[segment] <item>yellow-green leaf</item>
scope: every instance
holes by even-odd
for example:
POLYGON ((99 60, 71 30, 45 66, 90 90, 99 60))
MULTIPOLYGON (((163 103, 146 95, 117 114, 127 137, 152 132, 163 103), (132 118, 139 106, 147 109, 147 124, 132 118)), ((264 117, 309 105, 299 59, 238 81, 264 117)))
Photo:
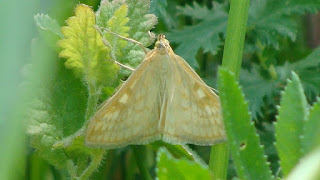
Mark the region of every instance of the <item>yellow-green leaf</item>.
POLYGON ((60 52, 60 56, 67 59, 65 65, 68 68, 73 69, 76 75, 81 77, 85 80, 86 84, 91 86, 98 87, 102 85, 104 86, 108 85, 112 83, 116 80, 116 75, 119 69, 118 65, 110 61, 110 49, 103 44, 102 38, 100 34, 95 28, 95 14, 91 8, 86 5, 81 4, 76 7, 75 12, 75 16, 71 17, 67 21, 67 26, 62 28, 62 33, 66 38, 60 41, 59 40, 59 45, 64 49, 60 52))

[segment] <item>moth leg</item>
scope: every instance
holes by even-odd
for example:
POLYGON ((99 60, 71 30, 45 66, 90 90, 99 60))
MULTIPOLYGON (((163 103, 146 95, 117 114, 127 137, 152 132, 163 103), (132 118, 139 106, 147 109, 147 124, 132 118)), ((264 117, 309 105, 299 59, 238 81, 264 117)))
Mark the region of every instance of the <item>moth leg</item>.
POLYGON ((119 35, 103 27, 100 27, 104 30, 105 30, 110 33, 118 37, 133 43, 137 44, 142 48, 146 55, 148 52, 148 50, 139 42, 133 39, 124 37, 124 36, 119 35))
MULTIPOLYGON (((107 58, 107 61, 110 61, 115 63, 122 67, 127 69, 131 71, 135 71, 135 69, 129 66, 123 64, 115 60, 115 57, 111 54, 113 60, 108 60, 107 58)), ((102 37, 102 40, 105 45, 111 48, 112 48, 108 41, 103 37, 103 34, 99 26, 95 25, 94 27, 95 27, 102 37)))
POLYGON ((131 71, 135 71, 135 69, 129 66, 123 64, 115 60, 112 62, 114 62, 120 66, 127 69, 131 71))

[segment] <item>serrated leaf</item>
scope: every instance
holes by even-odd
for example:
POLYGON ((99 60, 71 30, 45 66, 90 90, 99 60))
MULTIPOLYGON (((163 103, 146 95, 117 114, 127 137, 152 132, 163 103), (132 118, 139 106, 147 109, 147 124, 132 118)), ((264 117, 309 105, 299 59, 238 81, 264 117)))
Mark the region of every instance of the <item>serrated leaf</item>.
MULTIPOLYGON (((157 17, 152 14, 147 14, 149 10, 150 6, 150 0, 138 0, 140 1, 132 0, 125 0, 128 5, 128 16, 130 20, 128 24, 129 28, 130 26, 129 37, 138 41, 143 44, 144 48, 149 46, 155 41, 148 33, 157 23, 157 17)), ((126 47, 123 49, 123 53, 128 55, 120 62, 130 65, 132 67, 137 67, 144 58, 145 54, 139 45, 131 43, 128 43, 126 47)))
MULTIPOLYGON (((153 42, 155 40, 151 38, 148 33, 154 26, 157 22, 157 18, 152 14, 147 14, 150 6, 150 0, 142 0, 138 1, 130 0, 117 0, 110 2, 107 0, 103 0, 97 12, 97 22, 99 26, 109 28, 108 22, 119 8, 125 4, 126 4, 128 8, 127 17, 130 20, 126 23, 126 27, 130 27, 130 30, 125 32, 130 35, 125 34, 123 35, 136 40, 143 44, 146 47, 150 46, 153 42)), ((134 68, 138 66, 145 56, 144 52, 139 45, 131 43, 126 43, 124 48, 120 47, 119 49, 122 55, 121 57, 117 57, 117 60, 123 64, 128 65, 134 68)), ((121 69, 120 73, 120 77, 125 76, 129 76, 132 72, 125 69, 121 69)), ((117 39, 124 44, 124 41, 117 37, 114 38, 117 39)), ((118 34, 120 33, 114 32, 118 34)))
POLYGON ((171 42, 180 44, 174 51, 188 61, 189 64, 193 67, 198 67, 197 61, 196 61, 195 57, 198 51, 201 47, 205 52, 210 52, 214 55, 219 49, 220 41, 219 34, 224 34, 226 29, 227 23, 228 14, 224 10, 224 6, 218 3, 214 3, 214 7, 211 11, 210 15, 198 24, 191 26, 187 26, 182 30, 178 30, 168 33, 168 38, 171 42))
POLYGON ((125 3, 125 0, 114 0, 110 2, 109 0, 102 0, 100 4, 99 8, 96 13, 96 17, 97 25, 100 27, 107 27, 107 24, 109 20, 113 17, 115 12, 125 3))
POLYGON ((235 80, 235 76, 225 69, 221 68, 219 70, 218 88, 219 86, 219 94, 222 107, 222 111, 223 117, 228 139, 229 147, 230 145, 231 152, 237 171, 238 175, 240 179, 272 179, 271 172, 267 164, 264 154, 263 150, 260 145, 260 141, 258 136, 255 131, 254 125, 250 118, 250 115, 248 109, 248 105, 245 101, 244 97, 238 84, 235 80))
POLYGON ((316 49, 309 55, 304 59, 291 64, 290 63, 290 68, 291 68, 295 71, 305 70, 306 69, 317 67, 320 65, 320 47, 319 47, 316 49))
POLYGON ((75 12, 75 16, 71 17, 66 21, 68 26, 62 27, 62 32, 66 38, 59 41, 59 45, 64 49, 60 52, 60 56, 67 59, 65 64, 67 68, 73 69, 76 74, 84 79, 87 85, 94 87, 97 87, 110 85, 117 80, 116 76, 119 69, 119 66, 114 63, 106 60, 111 59, 109 55, 110 50, 103 44, 102 38, 98 31, 94 28, 95 22, 95 15, 92 9, 88 6, 81 4, 76 7, 75 12))
POLYGON ((185 15, 185 16, 189 16, 193 18, 200 19, 206 19, 208 15, 209 16, 210 16, 211 10, 209 10, 207 6, 205 6, 199 5, 195 0, 193 3, 193 6, 189 5, 183 6, 178 6, 177 9, 179 13, 185 15))
POLYGON ((250 8, 248 22, 248 27, 249 33, 255 34, 254 36, 258 38, 257 40, 261 42, 264 45, 269 45, 278 48, 279 44, 279 37, 287 37, 291 39, 291 40, 295 40, 297 35, 297 21, 295 21, 288 15, 292 15, 303 14, 309 12, 313 13, 320 9, 320 2, 312 0, 288 0, 284 1, 272 0, 252 0, 250 8))
MULTIPOLYGON (((127 37, 129 36, 128 32, 130 29, 126 24, 128 23, 129 19, 127 16, 128 8, 126 4, 123 4, 117 9, 112 17, 107 23, 107 28, 109 28, 109 30, 122 36, 127 37)), ((112 34, 106 32, 105 36, 108 42, 110 43, 111 47, 111 51, 112 57, 116 58, 113 60, 116 60, 124 58, 124 57, 121 51, 127 44, 127 41, 120 38, 112 34)))
POLYGON ((175 28, 176 24, 174 17, 172 17, 172 15, 168 13, 170 6, 169 8, 167 0, 151 0, 151 2, 149 12, 151 14, 153 14, 166 24, 169 29, 175 28))
POLYGON ((157 141, 152 143, 151 144, 152 148, 156 151, 158 151, 161 147, 165 147, 170 153, 171 154, 176 158, 185 158, 189 160, 193 160, 193 158, 191 154, 188 154, 190 153, 180 145, 174 145, 166 143, 162 141, 157 141))
POLYGON ((319 128, 320 126, 320 98, 318 98, 317 102, 313 105, 308 116, 307 120, 304 124, 303 131, 302 140, 301 138, 302 146, 302 151, 304 155, 308 154, 309 153, 318 147, 320 147, 320 138, 319 140, 320 134, 319 128))
MULTIPOLYGON (((130 29, 127 25, 129 18, 127 17, 128 9, 127 4, 122 4, 121 6, 121 1, 113 1, 112 3, 107 1, 102 1, 99 9, 96 14, 97 18, 97 25, 98 23, 99 27, 103 27, 106 28, 112 32, 122 36, 124 37, 128 37, 129 36, 128 32, 130 29), (114 11, 112 15, 110 14, 114 11)), ((108 32, 104 32, 104 37, 108 42, 109 47, 110 45, 111 51, 111 56, 112 60, 117 60, 122 59, 126 56, 120 51, 127 45, 127 41, 120 38, 108 32)))
POLYGON ((60 26, 56 20, 49 17, 49 15, 45 14, 39 14, 39 13, 35 15, 34 18, 35 21, 37 26, 38 27, 44 30, 50 31, 59 36, 62 38, 64 38, 64 36, 61 31, 60 28, 60 26))
POLYGON ((300 138, 303 133, 303 124, 306 119, 307 111, 307 102, 304 94, 303 89, 298 76, 293 72, 292 75, 292 80, 287 80, 287 85, 282 95, 280 103, 279 114, 277 117, 276 132, 276 147, 281 161, 280 162, 283 172, 284 176, 286 176, 298 162, 301 155, 301 140, 300 138))
POLYGON ((250 72, 246 70, 241 70, 240 77, 240 83, 243 87, 243 91, 247 98, 249 102, 249 108, 251 112, 251 116, 253 119, 257 119, 258 115, 262 116, 261 108, 264 106, 264 97, 271 97, 273 92, 276 90, 275 82, 273 81, 269 81, 262 77, 257 71, 258 66, 253 66, 252 70, 250 72))
POLYGON ((319 95, 320 83, 320 56, 319 58, 320 51, 320 47, 319 47, 316 49, 309 55, 305 58, 301 60, 297 61, 293 63, 288 63, 288 62, 282 66, 277 66, 276 69, 279 79, 283 81, 290 77, 290 72, 293 71, 300 75, 301 82, 305 90, 307 97, 314 95, 319 95))
POLYGON ((210 172, 207 166, 205 166, 201 165, 189 160, 185 159, 177 159, 173 158, 171 154, 164 148, 160 148, 160 149, 157 154, 157 169, 156 167, 157 178, 160 180, 181 179, 187 180, 202 179, 210 179, 210 172))
POLYGON ((320 47, 316 49, 309 55, 306 58, 291 64, 288 64, 288 69, 290 69, 298 74, 299 74, 301 81, 306 93, 307 97, 311 97, 315 95, 319 95, 320 85, 320 55, 319 57, 320 51, 320 47))

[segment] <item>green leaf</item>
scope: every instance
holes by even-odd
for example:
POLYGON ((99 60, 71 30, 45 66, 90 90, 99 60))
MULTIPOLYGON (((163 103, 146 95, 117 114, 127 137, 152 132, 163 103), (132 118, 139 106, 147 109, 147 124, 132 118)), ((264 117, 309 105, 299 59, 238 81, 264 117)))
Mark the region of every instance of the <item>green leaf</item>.
POLYGON ((152 148, 155 150, 153 151, 158 151, 161 147, 165 147, 173 156, 173 157, 178 158, 187 158, 189 160, 193 160, 193 158, 191 154, 185 149, 180 145, 174 145, 166 143, 162 141, 157 141, 152 143, 151 142, 152 148))
POLYGON ((320 56, 319 58, 320 51, 320 47, 316 49, 309 55, 304 59, 291 64, 289 64, 289 69, 293 69, 291 70, 294 71, 298 74, 299 74, 302 84, 308 96, 319 94, 320 84, 320 56))
POLYGON ((107 28, 108 26, 108 21, 113 17, 115 13, 124 3, 124 1, 119 0, 115 0, 110 2, 109 0, 102 0, 98 9, 96 13, 96 20, 97 24, 99 27, 103 27, 107 28))
POLYGON ((224 34, 226 29, 227 23, 228 14, 224 10, 224 6, 218 3, 214 3, 214 7, 210 10, 211 12, 203 21, 198 24, 190 26, 186 26, 183 30, 176 30, 168 34, 168 38, 171 42, 179 44, 175 52, 180 55, 187 60, 189 64, 193 67, 197 67, 198 65, 195 57, 199 49, 203 49, 205 53, 206 52, 210 52, 215 55, 219 49, 220 41, 219 34, 224 34))
POLYGON ((270 170, 267 164, 262 147, 261 148, 259 138, 255 131, 254 125, 250 118, 250 115, 248 109, 248 105, 245 101, 244 97, 238 84, 235 80, 235 76, 225 69, 221 68, 219 71, 219 76, 218 83, 220 99, 222 107, 222 112, 230 149, 237 171, 238 175, 240 179, 272 179, 270 170))
MULTIPOLYGON (((125 0, 128 5, 128 16, 130 20, 128 24, 129 28, 130 26, 129 37, 138 41, 143 44, 144 47, 148 47, 155 41, 148 33, 157 23, 157 17, 152 14, 147 14, 149 10, 150 6, 150 0, 138 0, 140 1, 132 0, 125 0)), ((146 55, 139 45, 131 43, 128 43, 126 47, 123 50, 124 54, 128 54, 125 58, 119 62, 121 62, 128 65, 132 67, 137 67, 146 55)))
POLYGON ((204 179, 210 179, 210 172, 207 166, 202 165, 186 159, 177 159, 173 158, 171 154, 164 148, 160 148, 160 149, 157 154, 157 169, 156 167, 157 178, 160 180, 181 179, 185 180, 204 179))
POLYGON ((39 13, 35 15, 34 18, 35 21, 37 26, 38 27, 43 30, 50 31, 55 34, 61 37, 62 38, 64 38, 64 36, 61 31, 60 28, 60 26, 57 21, 51 18, 46 14, 39 14, 39 13))
MULTIPOLYGON (((127 4, 122 4, 121 6, 120 2, 116 1, 110 2, 106 1, 102 1, 99 9, 96 14, 97 18, 97 23, 100 27, 104 27, 113 32, 117 34, 122 36, 127 37, 129 36, 128 32, 130 29, 127 25, 129 18, 127 17, 128 9, 127 4), (113 12, 113 14, 110 13, 113 12)), ((127 45, 127 41, 120 38, 110 33, 106 32, 104 32, 104 37, 108 42, 109 47, 110 45, 111 51, 111 56, 112 60, 117 60, 122 59, 126 56, 122 54, 121 50, 127 45)))
POLYGON ((307 69, 318 67, 320 66, 320 56, 319 58, 320 51, 320 47, 319 47, 316 49, 309 55, 304 59, 291 64, 290 63, 290 68, 294 69, 293 70, 298 72, 307 69))
MULTIPOLYGON (((142 0, 138 1, 130 0, 122 1, 118 0, 110 2, 107 0, 103 0, 97 12, 97 24, 101 27, 105 27, 116 33, 136 40, 143 44, 146 47, 150 46, 153 42, 155 40, 151 38, 148 33, 154 26, 157 22, 157 18, 152 14, 147 14, 150 6, 150 0, 142 0), (127 6, 127 12, 125 12, 129 21, 122 15, 120 25, 116 25, 109 22, 114 15, 116 15, 116 11, 123 11, 118 9, 122 6, 127 6), (119 32, 118 28, 121 27, 119 32), (130 29, 128 32, 128 26, 130 29)), ((113 35, 107 35, 106 39, 107 39, 112 47, 112 42, 120 42, 121 46, 117 46, 116 49, 118 55, 117 60, 123 64, 127 65, 134 68, 138 66, 145 56, 144 52, 139 45, 127 42, 123 40, 118 37, 113 37, 111 41, 110 39, 113 35)), ((125 76, 129 76, 132 72, 125 69, 121 69, 120 73, 120 77, 125 76)), ((113 18, 115 19, 119 20, 119 18, 113 18)))
POLYGON ((320 98, 318 98, 317 102, 313 105, 308 116, 307 120, 304 125, 303 131, 303 135, 301 140, 302 144, 302 151, 304 155, 314 150, 315 148, 320 147, 320 138, 319 140, 320 134, 319 128, 320 126, 320 98))
POLYGON ((84 116, 87 100, 87 93, 86 88, 80 80, 75 78, 70 70, 66 70, 61 62, 54 58, 49 58, 50 62, 46 62, 46 69, 38 69, 43 67, 41 65, 44 56, 50 57, 51 50, 44 44, 34 40, 34 45, 32 46, 33 54, 33 64, 31 72, 43 71, 47 73, 47 76, 36 79, 41 82, 42 88, 33 90, 36 92, 37 96, 31 101, 27 115, 28 124, 27 128, 27 132, 31 137, 31 146, 36 149, 36 153, 51 164, 59 168, 65 168, 66 166, 67 157, 62 148, 53 149, 52 146, 56 142, 73 133, 79 129, 85 120, 84 116))
POLYGON ((253 119, 257 119, 258 115, 263 116, 261 109, 264 105, 264 98, 266 97, 271 98, 276 89, 276 82, 272 81, 269 81, 260 75, 258 71, 258 67, 257 66, 253 66, 252 70, 250 72, 246 70, 242 69, 240 75, 240 84, 242 85, 244 94, 245 94, 249 102, 249 108, 251 112, 251 116, 253 119))
POLYGON ((287 80, 287 85, 282 95, 279 110, 279 115, 277 116, 276 131, 276 146, 281 162, 280 162, 283 172, 284 176, 286 176, 298 162, 301 157, 301 138, 300 138, 303 133, 303 126, 306 119, 307 111, 307 102, 303 92, 303 89, 298 76, 294 73, 292 73, 292 80, 287 80))
MULTIPOLYGON (((111 31, 117 34, 122 36, 127 37, 129 36, 128 32, 130 29, 126 24, 128 23, 129 19, 127 16, 128 10, 127 4, 123 4, 117 9, 112 17, 107 23, 107 28, 111 31)), ((124 56, 121 51, 127 44, 127 41, 120 38, 110 33, 105 33, 105 37, 108 42, 110 43, 111 47, 111 57, 115 60, 121 59, 125 57, 124 56)))
POLYGON ((207 18, 208 15, 209 17, 212 12, 212 10, 209 10, 207 6, 203 6, 199 5, 196 1, 193 1, 193 6, 187 5, 183 7, 184 6, 178 6, 177 9, 179 12, 179 14, 183 14, 183 15, 192 17, 193 18, 202 20, 207 18))
POLYGON ((82 4, 81 4, 76 7, 75 12, 75 16, 69 18, 67 21, 68 26, 63 27, 62 31, 66 38, 59 41, 59 45, 64 49, 60 52, 60 56, 67 59, 65 64, 67 68, 73 69, 77 76, 82 77, 85 82, 90 88, 95 87, 95 88, 103 86, 111 85, 117 81, 116 75, 120 67, 114 63, 106 60, 111 59, 109 55, 110 50, 103 43, 102 38, 98 31, 94 28, 95 22, 95 15, 90 7, 82 4))
MULTIPOLYGON (((159 20, 164 22, 169 29, 171 29, 175 27, 176 26, 175 17, 174 17, 166 11, 169 11, 170 6, 168 6, 168 4, 167 0, 151 0, 150 8, 149 13, 154 14, 157 18, 158 16, 159 20)), ((171 1, 171 3, 176 3, 172 1, 171 1)))
POLYGON ((320 2, 312 0, 288 0, 284 1, 274 0, 252 0, 249 15, 248 24, 249 38, 250 34, 258 38, 254 41, 258 41, 265 45, 272 46, 278 49, 279 45, 279 37, 287 37, 294 41, 297 35, 297 22, 292 17, 292 15, 301 15, 307 12, 315 13, 320 7, 320 2))
POLYGON ((278 75, 280 80, 284 81, 285 79, 289 78, 291 70, 295 72, 300 76, 301 82, 305 90, 307 96, 313 96, 319 93, 320 85, 320 59, 319 55, 320 51, 320 47, 316 49, 309 55, 305 58, 301 60, 297 61, 293 63, 286 63, 285 65, 276 67, 276 71, 278 75))

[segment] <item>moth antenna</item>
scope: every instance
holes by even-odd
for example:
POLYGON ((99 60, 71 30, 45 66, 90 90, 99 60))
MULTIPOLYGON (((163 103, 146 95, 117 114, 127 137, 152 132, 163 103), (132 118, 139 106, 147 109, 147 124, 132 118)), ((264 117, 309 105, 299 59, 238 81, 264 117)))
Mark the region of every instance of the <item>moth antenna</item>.
MULTIPOLYGON (((95 27, 102 37, 102 40, 105 45, 111 48, 111 46, 108 41, 104 39, 103 34, 100 28, 98 28, 100 27, 96 25, 93 27, 95 27)), ((135 69, 129 66, 123 64, 115 60, 108 60, 107 58, 107 61, 113 62, 119 65, 120 66, 125 68, 131 71, 135 71, 135 69)), ((115 59, 114 57, 111 58, 115 59)))
POLYGON ((123 64, 117 61, 114 61, 115 63, 122 67, 127 69, 131 71, 135 71, 135 69, 129 66, 123 64))
MULTIPOLYGON (((94 25, 95 29, 97 29, 100 34, 102 38, 102 40, 104 44, 112 49, 112 47, 110 43, 105 39, 103 33, 99 27, 100 26, 95 25, 95 27, 94 25)), ((110 54, 110 55, 112 59, 116 60, 116 58, 114 54, 113 52, 112 54, 112 50, 110 54)))
POLYGON ((111 46, 107 40, 105 39, 104 38, 103 34, 100 28, 98 27, 100 26, 95 25, 94 27, 100 34, 102 38, 103 43, 107 46, 111 48, 111 46))
POLYGON ((135 71, 135 69, 129 66, 123 64, 115 60, 112 60, 106 59, 106 61, 113 62, 124 68, 125 68, 131 71, 135 71))
POLYGON ((148 50, 139 42, 133 39, 122 36, 111 31, 106 28, 102 27, 100 28, 104 30, 105 30, 110 33, 118 37, 130 42, 134 43, 138 45, 142 48, 146 55, 148 52, 148 50))

